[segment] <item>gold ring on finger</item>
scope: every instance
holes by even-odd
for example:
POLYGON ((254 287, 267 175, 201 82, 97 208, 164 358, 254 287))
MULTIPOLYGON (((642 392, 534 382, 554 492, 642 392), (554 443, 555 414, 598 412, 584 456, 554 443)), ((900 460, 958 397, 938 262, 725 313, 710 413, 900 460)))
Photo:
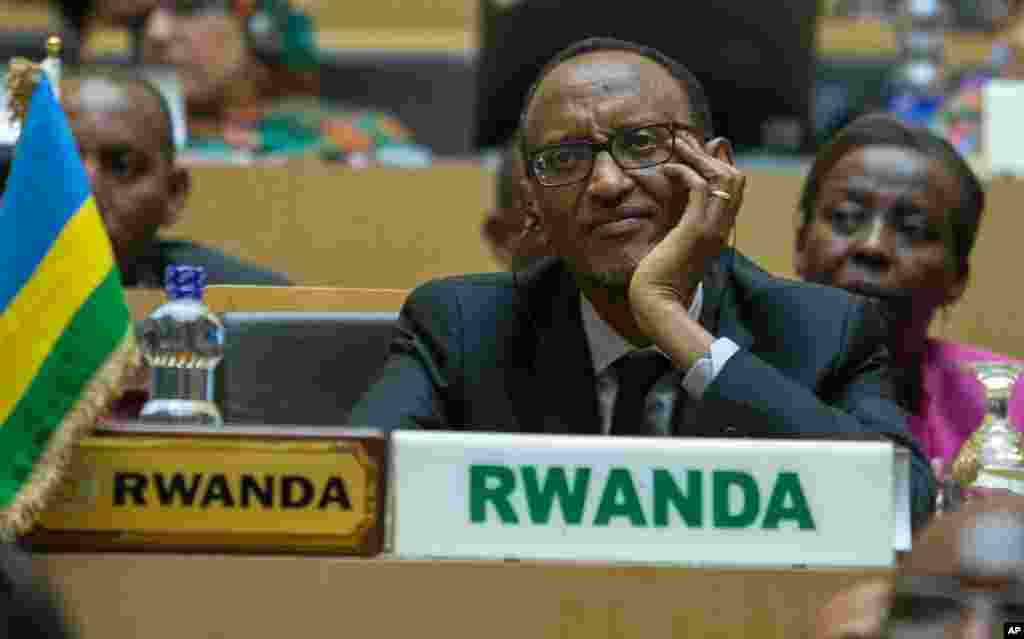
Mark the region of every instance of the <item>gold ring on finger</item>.
POLYGON ((722 190, 712 190, 710 193, 711 196, 720 198, 727 201, 732 199, 732 195, 726 191, 722 190))

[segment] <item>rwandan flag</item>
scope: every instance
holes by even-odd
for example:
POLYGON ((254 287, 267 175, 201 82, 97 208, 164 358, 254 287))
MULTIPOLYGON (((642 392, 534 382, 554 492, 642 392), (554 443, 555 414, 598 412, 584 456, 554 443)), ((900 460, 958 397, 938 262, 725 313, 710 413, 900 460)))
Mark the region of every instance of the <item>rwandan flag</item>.
POLYGON ((43 72, 31 98, 0 209, 0 421, 0 539, 29 530, 60 485, 61 474, 76 438, 89 430, 120 387, 122 376, 138 361, 132 326, 108 236, 90 191, 89 182, 68 123, 43 72))

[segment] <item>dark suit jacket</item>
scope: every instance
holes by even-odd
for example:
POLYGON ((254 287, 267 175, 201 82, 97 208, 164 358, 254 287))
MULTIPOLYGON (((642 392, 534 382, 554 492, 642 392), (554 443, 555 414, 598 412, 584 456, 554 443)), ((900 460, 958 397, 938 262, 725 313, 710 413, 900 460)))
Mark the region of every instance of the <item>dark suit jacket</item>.
MULTIPOLYGON (((474 275, 431 281, 412 292, 403 309, 389 359, 380 376, 352 411, 351 425, 390 429, 427 428, 506 432, 596 434, 600 428, 595 375, 580 315, 578 287, 561 261, 548 260, 523 273, 474 275)), ((935 489, 930 469, 906 428, 906 412, 897 402, 885 344, 885 324, 874 303, 841 290, 773 277, 736 252, 726 248, 706 277, 701 323, 716 337, 728 337, 740 347, 698 401, 682 398, 669 432, 651 433, 662 436, 858 439, 887 438, 912 450, 912 509, 915 524, 923 523, 932 510, 935 489)))
POLYGON ((150 254, 139 260, 131 271, 122 273, 122 280, 125 286, 136 287, 163 288, 165 268, 170 264, 201 266, 205 269, 208 284, 283 286, 290 285, 290 281, 284 276, 264 268, 245 262, 218 250, 200 245, 190 241, 157 239, 150 254))

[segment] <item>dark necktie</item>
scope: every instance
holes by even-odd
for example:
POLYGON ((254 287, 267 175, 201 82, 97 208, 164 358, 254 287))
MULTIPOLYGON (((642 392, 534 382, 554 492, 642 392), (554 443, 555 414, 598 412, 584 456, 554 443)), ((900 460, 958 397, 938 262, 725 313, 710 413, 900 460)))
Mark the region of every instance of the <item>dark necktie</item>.
POLYGON ((645 416, 645 399, 656 382, 671 366, 665 355, 652 350, 630 352, 613 363, 618 382, 618 389, 613 411, 611 434, 617 435, 640 436, 651 435, 645 416))

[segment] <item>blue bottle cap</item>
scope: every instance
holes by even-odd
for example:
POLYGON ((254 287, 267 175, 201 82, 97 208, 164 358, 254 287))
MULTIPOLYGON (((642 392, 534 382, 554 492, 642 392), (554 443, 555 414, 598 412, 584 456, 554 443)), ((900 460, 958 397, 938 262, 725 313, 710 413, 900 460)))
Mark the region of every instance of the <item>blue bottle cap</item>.
POLYGON ((165 273, 165 289, 169 298, 173 300, 184 299, 190 299, 201 300, 207 281, 204 267, 172 264, 167 266, 165 273))

